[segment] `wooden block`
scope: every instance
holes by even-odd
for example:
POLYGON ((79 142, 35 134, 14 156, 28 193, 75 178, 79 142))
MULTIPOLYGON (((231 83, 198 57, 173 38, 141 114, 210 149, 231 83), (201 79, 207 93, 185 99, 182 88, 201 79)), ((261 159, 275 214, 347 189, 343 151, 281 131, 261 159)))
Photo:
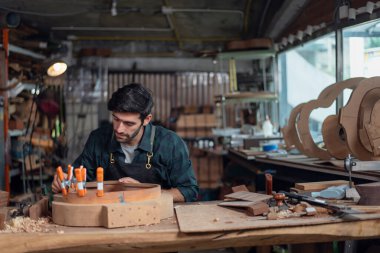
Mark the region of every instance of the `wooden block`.
POLYGON ((0 230, 6 229, 5 228, 5 222, 7 221, 8 217, 8 212, 9 208, 3 207, 1 208, 0 209, 0 230))
POLYGON ((312 182, 300 183, 296 183, 295 186, 296 189, 305 190, 322 190, 327 188, 331 186, 346 185, 350 184, 349 183, 349 181, 343 180, 331 180, 333 181, 328 181, 312 182))
POLYGON ((246 208, 247 214, 251 216, 255 216, 270 212, 269 211, 269 205, 263 202, 259 202, 246 208))
POLYGON ((103 206, 102 217, 104 227, 111 228, 131 226, 156 224, 160 222, 160 203, 157 201, 146 201, 143 203, 137 203, 115 204, 111 204, 103 206))
POLYGON ((45 217, 48 216, 48 199, 49 198, 45 197, 43 198, 34 204, 29 208, 29 217, 32 219, 36 220, 41 217, 45 217))
POLYGON ((240 186, 236 186, 232 187, 232 192, 249 192, 248 188, 244 185, 238 185, 240 186))

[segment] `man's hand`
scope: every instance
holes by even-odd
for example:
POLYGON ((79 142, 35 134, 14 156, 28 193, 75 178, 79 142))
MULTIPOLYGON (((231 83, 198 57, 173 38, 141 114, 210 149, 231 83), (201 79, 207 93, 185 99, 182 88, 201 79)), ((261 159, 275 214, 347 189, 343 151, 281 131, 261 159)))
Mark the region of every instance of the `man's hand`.
MULTIPOLYGON (((54 178, 54 179, 51 186, 52 186, 52 190, 54 193, 58 193, 62 191, 61 186, 61 182, 58 177, 57 174, 58 173, 55 173, 54 178)), ((64 174, 64 178, 68 177, 66 173, 62 173, 64 174)))
POLYGON ((122 183, 140 183, 139 181, 134 179, 130 177, 123 177, 122 179, 121 177, 118 181, 122 183))

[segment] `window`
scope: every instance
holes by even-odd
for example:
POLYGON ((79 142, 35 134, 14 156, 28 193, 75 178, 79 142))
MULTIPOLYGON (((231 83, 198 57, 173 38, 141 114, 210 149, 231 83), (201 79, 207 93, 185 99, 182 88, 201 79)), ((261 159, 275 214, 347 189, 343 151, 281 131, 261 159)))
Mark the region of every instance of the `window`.
MULTIPOLYGON (((344 51, 343 60, 343 74, 344 80, 354 77, 369 77, 378 76, 380 72, 379 68, 380 64, 380 20, 376 20, 343 29, 343 53, 344 51)), ((349 98, 352 90, 345 90, 343 96, 345 105, 349 98)))
MULTIPOLYGON (((302 45, 279 54, 278 58, 280 90, 280 123, 282 126, 286 124, 291 111, 294 107, 301 103, 316 99, 322 90, 326 87, 336 82, 336 52, 335 32, 308 42, 302 45)), ((335 113, 335 103, 328 108, 317 109, 312 112, 310 116, 311 120, 309 121, 311 131, 317 133, 312 137, 317 141, 322 138, 320 135, 322 123, 327 116, 335 113)))

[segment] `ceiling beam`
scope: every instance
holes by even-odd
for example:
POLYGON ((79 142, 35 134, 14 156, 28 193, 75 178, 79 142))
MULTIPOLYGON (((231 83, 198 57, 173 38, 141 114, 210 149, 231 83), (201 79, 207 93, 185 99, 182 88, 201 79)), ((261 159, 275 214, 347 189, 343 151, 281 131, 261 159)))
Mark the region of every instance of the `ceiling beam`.
POLYGON ((269 37, 275 40, 279 37, 286 28, 298 17, 300 13, 304 8, 310 1, 311 0, 285 0, 285 1, 280 9, 275 15, 272 19, 272 21, 267 28, 265 32, 265 37, 269 37))

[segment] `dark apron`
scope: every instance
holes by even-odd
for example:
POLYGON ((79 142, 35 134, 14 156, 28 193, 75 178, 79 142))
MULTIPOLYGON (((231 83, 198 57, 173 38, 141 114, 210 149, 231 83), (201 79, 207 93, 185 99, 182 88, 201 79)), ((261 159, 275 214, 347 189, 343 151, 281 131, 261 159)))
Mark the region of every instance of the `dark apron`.
POLYGON ((153 155, 153 147, 156 127, 152 125, 152 130, 150 138, 151 147, 151 151, 147 153, 147 158, 146 163, 125 163, 125 160, 123 156, 114 156, 113 153, 110 153, 110 161, 109 168, 108 172, 106 176, 106 180, 117 180, 124 177, 130 177, 142 183, 150 183, 161 184, 162 179, 156 169, 152 167, 151 163, 153 155))

